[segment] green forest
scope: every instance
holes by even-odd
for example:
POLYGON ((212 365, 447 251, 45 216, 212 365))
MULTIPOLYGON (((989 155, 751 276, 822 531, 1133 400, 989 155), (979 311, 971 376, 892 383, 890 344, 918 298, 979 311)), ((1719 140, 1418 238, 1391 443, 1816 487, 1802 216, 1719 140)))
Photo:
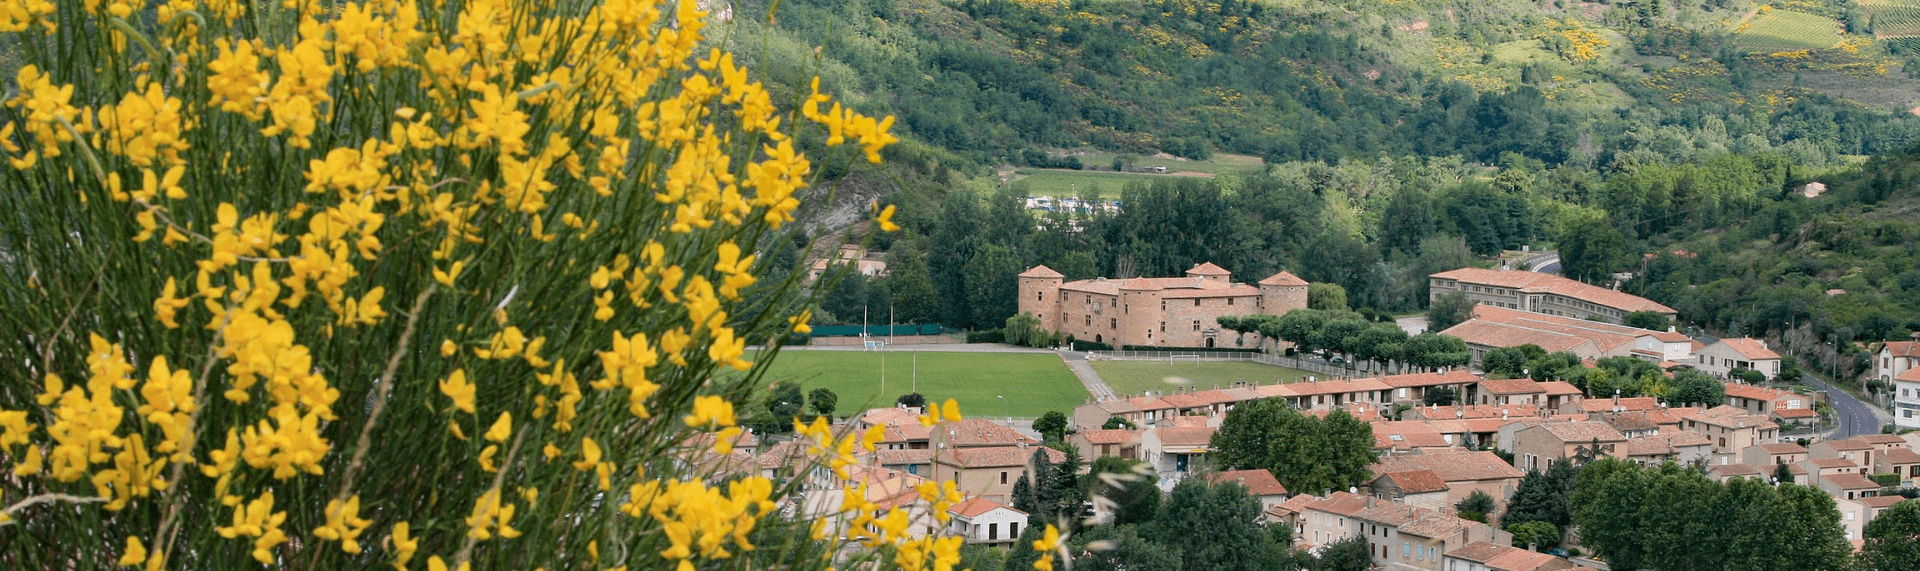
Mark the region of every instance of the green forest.
MULTIPOLYGON (((877 206, 896 205, 902 232, 867 238, 891 263, 888 277, 834 281, 819 317, 827 324, 885 311, 902 323, 939 323, 971 331, 999 328, 1016 311, 1014 273, 1043 263, 1073 278, 1175 275, 1198 262, 1215 262, 1248 282, 1280 270, 1345 289, 1348 307, 1374 318, 1418 312, 1427 305, 1426 274, 1464 266, 1492 266, 1526 248, 1558 250, 1567 276, 1622 289, 1677 308, 1682 324, 1715 334, 1761 336, 1794 349, 1811 369, 1840 374, 1866 366, 1864 344, 1920 331, 1920 261, 1913 253, 1920 118, 1904 110, 1920 100, 1914 52, 1899 38, 1882 40, 1853 27, 1860 8, 1849 2, 1794 2, 1796 21, 1831 21, 1841 33, 1832 47, 1773 52, 1754 36, 1784 26, 1756 5, 1734 1, 1573 4, 1564 2, 1332 2, 789 0, 739 4, 735 41, 764 58, 776 88, 804 94, 808 80, 895 117, 904 140, 877 171, 830 172, 827 187, 879 188, 877 206), (1074 192, 1118 209, 1027 210, 1028 189, 1007 168, 1113 172, 1131 157, 1200 160, 1219 155, 1258 157, 1258 169, 1092 180, 1074 192)), ((771 259, 798 261, 806 236, 771 259)))

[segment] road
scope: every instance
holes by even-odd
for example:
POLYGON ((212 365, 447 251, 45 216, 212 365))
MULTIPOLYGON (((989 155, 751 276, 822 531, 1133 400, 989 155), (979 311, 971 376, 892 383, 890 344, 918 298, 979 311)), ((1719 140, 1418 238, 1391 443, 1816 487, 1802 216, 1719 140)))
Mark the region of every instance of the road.
POLYGON ((1880 433, 1881 421, 1869 405, 1809 374, 1803 374, 1803 380, 1811 385, 1824 391, 1828 397, 1839 426, 1828 438, 1832 439, 1843 439, 1859 435, 1880 433))

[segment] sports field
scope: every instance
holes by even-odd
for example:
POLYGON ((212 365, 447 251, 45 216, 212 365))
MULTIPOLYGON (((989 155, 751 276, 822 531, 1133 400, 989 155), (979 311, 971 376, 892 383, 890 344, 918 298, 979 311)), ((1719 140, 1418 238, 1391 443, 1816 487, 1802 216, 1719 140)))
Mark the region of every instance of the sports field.
POLYGON ((836 414, 848 414, 867 407, 891 405, 898 396, 914 391, 915 386, 932 403, 951 398, 957 400, 965 416, 992 416, 1037 417, 1052 409, 1068 413, 1086 400, 1089 394, 1057 355, 1049 353, 974 353, 946 352, 785 350, 773 361, 767 379, 801 383, 805 391, 823 387, 834 391, 840 400, 836 414), (885 363, 884 390, 882 386, 882 359, 885 363))
POLYGON ((1820 49, 1832 47, 1840 41, 1840 23, 1832 19, 1817 15, 1787 10, 1772 10, 1754 16, 1736 36, 1736 44, 1747 51, 1766 53, 1806 49, 1820 49))
POLYGON ((1309 372, 1246 361, 1140 361, 1098 360, 1090 363, 1106 384, 1118 394, 1139 394, 1148 390, 1171 390, 1182 387, 1194 387, 1205 390, 1213 389, 1216 384, 1221 388, 1226 388, 1237 382, 1254 382, 1262 385, 1273 384, 1280 380, 1289 383, 1297 382, 1309 372))

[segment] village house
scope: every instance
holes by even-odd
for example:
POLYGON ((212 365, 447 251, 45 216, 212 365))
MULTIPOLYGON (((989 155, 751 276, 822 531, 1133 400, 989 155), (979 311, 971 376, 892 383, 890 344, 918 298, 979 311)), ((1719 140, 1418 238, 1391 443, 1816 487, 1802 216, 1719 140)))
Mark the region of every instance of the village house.
POLYGON ((1431 509, 1444 511, 1451 508, 1451 504, 1446 501, 1449 488, 1444 480, 1430 470, 1414 470, 1378 475, 1369 485, 1369 493, 1374 497, 1393 502, 1431 509))
POLYGON ((905 534, 910 537, 923 537, 930 532, 935 521, 929 503, 921 497, 917 489, 926 479, 878 467, 857 465, 845 467, 847 477, 842 479, 828 466, 812 465, 809 483, 797 499, 798 509, 797 518, 801 520, 826 520, 830 525, 841 526, 850 525, 852 515, 841 508, 852 492, 858 490, 865 493, 864 501, 872 504, 882 511, 897 509, 908 515, 909 524, 905 534))
POLYGON ((1217 427, 1151 427, 1142 432, 1139 457, 1153 467, 1163 488, 1169 489, 1191 472, 1198 458, 1210 451, 1210 441, 1217 427))
POLYGON ((1841 458, 1847 460, 1862 471, 1875 465, 1875 457, 1884 450, 1858 437, 1840 440, 1825 440, 1812 443, 1807 447, 1810 459, 1841 458))
POLYGON ((1028 522, 1029 514, 982 497, 972 497, 947 509, 951 517, 949 527, 951 533, 965 538, 966 544, 1009 545, 1019 538, 1021 528, 1028 522))
POLYGON ((1721 405, 1685 417, 1682 429, 1703 434, 1713 441, 1715 453, 1718 457, 1715 463, 1731 463, 1731 458, 1748 447, 1777 440, 1778 434, 1778 425, 1764 416, 1753 414, 1744 409, 1725 405, 1721 405))
POLYGON ((1452 370, 1452 371, 1405 374, 1384 376, 1377 378, 1389 387, 1391 392, 1384 400, 1389 403, 1398 404, 1420 405, 1424 403, 1430 391, 1441 389, 1451 390, 1456 397, 1466 394, 1468 387, 1480 382, 1480 378, 1468 370, 1452 370))
POLYGON ((1652 311, 1671 319, 1677 316, 1676 310, 1643 298, 1551 274, 1514 270, 1492 270, 1476 268, 1463 268, 1430 275, 1431 300, 1453 293, 1464 293, 1469 300, 1488 306, 1583 319, 1598 318, 1611 323, 1621 323, 1627 314, 1643 311, 1652 311))
POLYGON ((1009 501, 1015 481, 1031 471, 1034 450, 1044 450, 1051 462, 1063 462, 1066 454, 1041 446, 1038 441, 991 421, 980 419, 944 422, 934 427, 932 441, 936 453, 932 466, 932 479, 936 481, 952 480, 962 492, 999 501, 1009 501))
POLYGON ((1867 509, 1860 500, 1836 495, 1834 499, 1836 509, 1840 515, 1840 521, 1844 534, 1844 538, 1849 542, 1863 538, 1863 531, 1867 520, 1866 515, 1867 509))
POLYGON ((1851 500, 1868 497, 1876 496, 1883 487, 1863 475, 1856 473, 1840 473, 1822 476, 1816 480, 1815 484, 1836 498, 1843 498, 1851 500))
MULTIPOLYGON (((1742 449, 1741 462, 1765 471, 1770 475, 1776 470, 1778 465, 1783 464, 1789 465, 1790 469, 1809 459, 1809 450, 1795 443, 1762 443, 1742 449)), ((1800 471, 1803 476, 1806 470, 1802 466, 1800 471)))
POLYGON ((1090 462, 1102 456, 1111 456, 1127 459, 1138 458, 1142 431, 1125 429, 1095 429, 1076 432, 1068 436, 1068 442, 1080 452, 1080 456, 1090 462))
POLYGON ((1300 528, 1297 534, 1297 541, 1309 548, 1327 545, 1358 533, 1360 523, 1354 517, 1369 506, 1368 498, 1344 491, 1334 491, 1328 495, 1306 503, 1300 511, 1300 528))
POLYGON ((1524 470, 1547 471, 1553 463, 1584 454, 1594 458, 1611 456, 1616 457, 1624 456, 1621 449, 1627 438, 1604 422, 1583 421, 1579 422, 1546 422, 1520 430, 1515 433, 1514 451, 1515 467, 1524 470))
POLYGON ((1685 335, 1672 331, 1654 331, 1616 324, 1478 304, 1472 318, 1440 333, 1460 338, 1468 344, 1473 353, 1473 362, 1477 364, 1487 351, 1530 344, 1538 346, 1549 353, 1568 352, 1582 358, 1631 357, 1652 361, 1691 361, 1695 341, 1685 335))
POLYGON ((1707 467, 1707 476, 1721 483, 1726 483, 1735 478, 1745 478, 1766 481, 1771 473, 1754 466, 1740 463, 1732 463, 1728 464, 1717 464, 1707 467))
MULTIPOLYGON (((1077 280, 1069 283, 1062 274, 1043 265, 1031 268, 1018 275, 1019 311, 1037 316, 1043 329, 1064 336, 1121 347, 1146 346, 1176 348, 1230 346, 1240 335, 1219 327, 1218 317, 1260 313, 1278 315, 1306 306, 1308 283, 1283 271, 1252 285, 1232 282, 1230 272, 1211 263, 1202 263, 1187 271, 1185 277, 1077 280)), ((1247 345, 1257 348, 1262 341, 1256 333, 1248 333, 1247 345)))
POLYGON ((1442 553, 1478 541, 1512 541, 1512 535, 1489 525, 1459 518, 1437 510, 1382 501, 1367 497, 1368 505, 1353 516, 1359 525, 1358 530, 1366 538, 1374 564, 1387 569, 1438 571, 1441 567, 1442 553))
POLYGON ((1762 340, 1748 338, 1725 338, 1706 346, 1697 353, 1695 365, 1701 371, 1722 379, 1728 378, 1732 370, 1739 369, 1755 370, 1770 379, 1779 376, 1781 368, 1781 359, 1779 355, 1768 348, 1762 340))
POLYGON ((1895 426, 1904 429, 1920 429, 1920 366, 1908 370, 1894 377, 1892 410, 1895 426))
POLYGON ((1497 512, 1504 509, 1505 501, 1513 493, 1524 473, 1491 452, 1483 451, 1447 451, 1443 452, 1391 456, 1380 458, 1371 468, 1371 474, 1381 475, 1422 470, 1430 470, 1448 485, 1447 505, 1453 505, 1467 498, 1475 491, 1481 491, 1496 499, 1497 512))
POLYGON ((878 255, 872 254, 863 247, 855 244, 845 244, 840 246, 834 257, 815 260, 809 268, 808 283, 815 283, 836 266, 851 266, 850 270, 869 279, 885 277, 888 275, 888 264, 878 255))
POLYGON ((1474 403, 1483 406, 1527 405, 1541 406, 1545 404, 1547 390, 1541 383, 1528 379, 1510 379, 1506 380, 1483 380, 1476 385, 1472 397, 1474 403))
POLYGON ((1675 431, 1671 433, 1629 438, 1622 448, 1624 458, 1642 465, 1657 465, 1669 460, 1684 464, 1690 464, 1697 461, 1712 461, 1713 449, 1706 436, 1699 433, 1683 431, 1675 431))
POLYGON ((1920 341, 1889 341, 1881 344, 1874 363, 1874 378, 1889 382, 1910 370, 1920 366, 1920 341))
POLYGON ((1281 505, 1288 497, 1288 492, 1267 469, 1254 469, 1252 470, 1237 470, 1220 472, 1209 475, 1206 479, 1209 484, 1216 485, 1228 482, 1239 484, 1247 490, 1248 495, 1259 500, 1263 511, 1281 505))
POLYGON ((1382 404, 1393 388, 1378 378, 1361 378, 1349 380, 1336 380, 1286 384, 1263 385, 1255 388, 1262 396, 1282 398, 1290 405, 1303 410, 1334 408, 1350 403, 1382 404))
POLYGON ((1756 414, 1768 415, 1777 421, 1809 422, 1816 419, 1818 415, 1813 409, 1814 397, 1782 389, 1763 387, 1735 381, 1725 382, 1725 404, 1745 409, 1756 414))

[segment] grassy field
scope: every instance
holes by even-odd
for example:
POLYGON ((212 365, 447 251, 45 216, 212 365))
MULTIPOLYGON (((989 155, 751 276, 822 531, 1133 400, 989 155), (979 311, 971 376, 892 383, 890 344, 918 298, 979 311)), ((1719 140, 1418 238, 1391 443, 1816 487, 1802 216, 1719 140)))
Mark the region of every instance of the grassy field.
POLYGON ((1826 48, 1834 46, 1841 38, 1837 33, 1840 29, 1840 23, 1830 18, 1787 10, 1773 10, 1763 14, 1757 14, 1744 25, 1746 29, 1736 35, 1736 44, 1741 48, 1755 52, 1768 52, 1826 48))
MULTIPOLYGON (((1134 168, 1157 167, 1166 167, 1169 172, 1192 172, 1214 174, 1231 171, 1256 171, 1261 169, 1264 163, 1259 157, 1227 154, 1215 154, 1212 159, 1204 161, 1196 161, 1177 158, 1163 158, 1135 154, 1134 168)), ((1086 166, 1104 169, 1111 168, 1112 162, 1119 153, 1101 152, 1082 156, 1081 159, 1086 166)))
POLYGON ((917 360, 917 389, 931 401, 957 400, 966 416, 995 416, 1036 417, 1052 409, 1066 412, 1083 403, 1089 394, 1057 355, 1024 353, 890 352, 794 350, 783 351, 771 366, 767 379, 801 383, 805 391, 823 387, 833 390, 840 400, 836 414, 846 414, 866 407, 891 405, 895 398, 914 390, 917 360), (881 367, 883 355, 885 363, 885 390, 881 388, 881 367), (996 396, 1006 396, 1005 408, 996 396))
POLYGON ((1212 389, 1216 384, 1224 389, 1235 382, 1256 382, 1260 384, 1273 384, 1278 379, 1288 383, 1297 382, 1310 373, 1304 371, 1245 361, 1127 361, 1103 360, 1090 363, 1110 388, 1120 394, 1138 394, 1147 390, 1168 390, 1185 386, 1212 389))
POLYGON ((1099 187, 1102 199, 1118 199, 1124 186, 1130 182, 1137 181, 1148 182, 1157 178, 1166 178, 1172 175, 1126 173, 1023 168, 1015 171, 1013 182, 1017 184, 1025 183, 1028 195, 1065 197, 1074 196, 1090 188, 1099 187))

